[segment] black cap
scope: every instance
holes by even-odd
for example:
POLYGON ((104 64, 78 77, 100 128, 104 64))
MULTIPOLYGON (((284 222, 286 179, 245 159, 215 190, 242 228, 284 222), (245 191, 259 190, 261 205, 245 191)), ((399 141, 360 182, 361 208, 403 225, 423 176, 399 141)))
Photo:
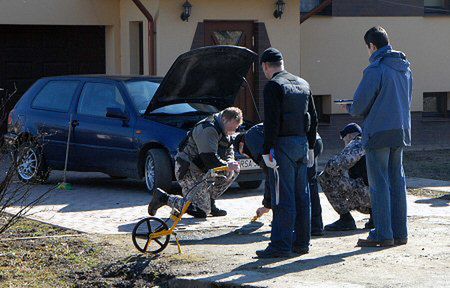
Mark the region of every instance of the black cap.
POLYGON ((360 134, 362 133, 362 129, 361 128, 358 124, 354 123, 351 123, 347 125, 346 124, 345 128, 340 131, 340 135, 342 139, 343 138, 349 134, 357 132, 360 134))
POLYGON ((262 54, 260 60, 260 64, 264 63, 265 62, 278 62, 284 59, 280 51, 274 48, 267 48, 262 54))

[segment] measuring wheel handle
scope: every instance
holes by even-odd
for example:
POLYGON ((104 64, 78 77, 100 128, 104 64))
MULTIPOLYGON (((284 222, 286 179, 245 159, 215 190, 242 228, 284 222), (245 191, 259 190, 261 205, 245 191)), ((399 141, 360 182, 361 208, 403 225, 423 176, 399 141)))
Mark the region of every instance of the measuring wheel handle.
POLYGON ((162 219, 155 217, 149 217, 139 221, 135 226, 132 233, 132 239, 133 243, 137 250, 143 253, 157 254, 161 252, 166 248, 168 244, 170 239, 170 235, 168 227, 166 223, 162 219), (161 235, 158 237, 153 237, 157 233, 161 235))

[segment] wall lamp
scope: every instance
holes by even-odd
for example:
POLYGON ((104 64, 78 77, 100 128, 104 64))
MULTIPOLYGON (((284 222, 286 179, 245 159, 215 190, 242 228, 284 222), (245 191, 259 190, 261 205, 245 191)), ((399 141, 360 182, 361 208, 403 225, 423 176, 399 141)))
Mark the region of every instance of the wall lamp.
POLYGON ((183 12, 180 17, 182 20, 188 22, 189 17, 191 16, 191 12, 192 6, 189 2, 190 1, 186 0, 182 7, 183 7, 183 12))
POLYGON ((281 17, 284 12, 285 6, 285 2, 282 0, 278 0, 275 5, 276 5, 276 9, 273 14, 274 17, 278 19, 281 19, 281 17))

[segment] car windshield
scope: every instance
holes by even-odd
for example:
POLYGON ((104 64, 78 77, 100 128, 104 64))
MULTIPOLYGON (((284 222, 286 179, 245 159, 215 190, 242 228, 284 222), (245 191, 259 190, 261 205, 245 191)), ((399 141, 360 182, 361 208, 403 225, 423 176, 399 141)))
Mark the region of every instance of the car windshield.
MULTIPOLYGON (((144 114, 148 106, 160 84, 156 82, 146 81, 128 81, 125 83, 130 96, 133 102, 135 109, 142 115, 144 114)), ((214 107, 210 105, 200 104, 192 104, 182 103, 180 104, 174 104, 159 108, 155 110, 150 113, 152 115, 156 114, 160 115, 191 114, 216 113, 218 110, 214 107)))

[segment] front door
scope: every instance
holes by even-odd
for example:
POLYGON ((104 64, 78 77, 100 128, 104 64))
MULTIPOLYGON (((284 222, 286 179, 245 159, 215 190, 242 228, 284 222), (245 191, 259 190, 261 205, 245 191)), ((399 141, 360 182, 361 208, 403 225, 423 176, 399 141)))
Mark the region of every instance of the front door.
MULTIPOLYGON (((204 46, 223 45, 232 45, 245 47, 255 52, 254 37, 254 21, 205 21, 204 23, 205 33, 204 46)), ((243 87, 238 95, 236 99, 235 105, 243 110, 244 118, 258 123, 260 120, 256 111, 257 103, 257 98, 255 92, 256 83, 255 82, 255 65, 254 63, 245 79, 248 81, 249 89, 247 88, 245 83, 243 83, 243 87), (248 92, 250 88, 252 93, 248 92)))

